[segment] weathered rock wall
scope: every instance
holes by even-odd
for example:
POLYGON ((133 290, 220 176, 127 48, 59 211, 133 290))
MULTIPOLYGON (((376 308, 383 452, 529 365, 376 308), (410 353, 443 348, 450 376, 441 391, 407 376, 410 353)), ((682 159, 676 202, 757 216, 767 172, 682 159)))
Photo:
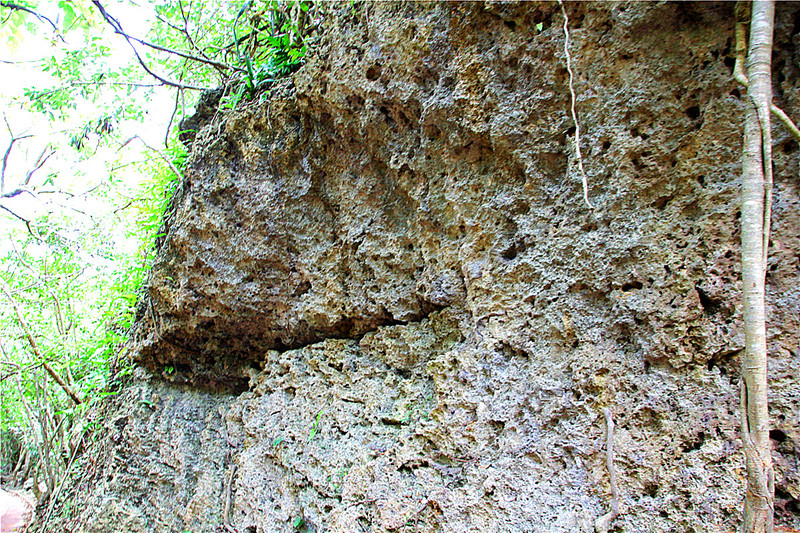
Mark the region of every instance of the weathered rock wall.
MULTIPOLYGON (((603 408, 614 412, 616 464, 623 513, 614 523, 618 532, 733 531, 742 499, 743 465, 738 438, 738 355, 741 350, 738 205, 743 94, 733 81, 733 3, 581 3, 568 5, 583 151, 593 210, 584 205, 574 152, 561 10, 555 3, 384 3, 333 9, 322 46, 291 82, 238 112, 216 110, 212 97, 198 119, 189 168, 171 209, 136 330, 136 358, 144 368, 108 420, 110 454, 89 497, 105 521, 83 521, 83 531, 103 531, 125 519, 129 531, 258 531, 589 531, 610 505, 603 408)), ((800 190, 797 143, 776 126, 774 233, 768 278, 770 364, 779 521, 800 526, 800 472, 798 466, 800 385, 794 371, 800 361, 800 190)), ((780 4, 775 53, 776 103, 791 111, 799 108, 797 47, 800 6, 780 4)))

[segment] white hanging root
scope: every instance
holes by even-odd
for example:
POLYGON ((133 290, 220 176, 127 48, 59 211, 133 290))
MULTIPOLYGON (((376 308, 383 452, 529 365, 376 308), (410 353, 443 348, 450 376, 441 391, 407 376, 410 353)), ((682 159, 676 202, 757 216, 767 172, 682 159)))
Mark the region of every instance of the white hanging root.
POLYGON ((576 96, 574 88, 574 75, 571 63, 571 56, 569 50, 569 41, 568 18, 565 7, 562 0, 557 0, 560 6, 564 17, 564 25, 563 27, 565 36, 564 49, 566 57, 567 68, 569 75, 569 86, 571 97, 571 113, 575 127, 575 148, 578 165, 582 180, 584 201, 589 208, 594 208, 589 200, 588 195, 588 180, 584 168, 582 155, 580 145, 580 128, 576 111, 576 96))
POLYGON ((611 510, 604 515, 598 518, 595 522, 595 529, 596 533, 606 533, 609 531, 611 524, 620 513, 619 508, 619 495, 616 476, 616 471, 614 465, 614 451, 613 447, 614 429, 613 415, 610 408, 604 408, 603 411, 606 422, 606 464, 609 474, 612 495, 611 510))

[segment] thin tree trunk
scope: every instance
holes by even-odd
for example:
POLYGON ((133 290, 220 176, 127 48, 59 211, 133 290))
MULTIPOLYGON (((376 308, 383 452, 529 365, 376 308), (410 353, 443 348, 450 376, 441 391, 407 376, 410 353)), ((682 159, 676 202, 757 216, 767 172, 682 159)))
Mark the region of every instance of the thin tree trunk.
POLYGON ((42 366, 48 373, 72 400, 76 404, 81 404, 82 400, 75 391, 56 371, 47 361, 42 354, 26 322, 18 305, 7 286, 3 283, 0 288, 12 306, 25 335, 34 354, 40 362, 42 366))
POLYGON ((741 412, 742 434, 747 466, 747 488, 744 507, 743 531, 747 533, 771 533, 773 528, 773 506, 774 476, 772 466, 767 391, 767 353, 765 307, 765 279, 771 197, 771 163, 770 104, 772 100, 771 83, 771 60, 774 8, 772 0, 759 0, 752 3, 750 38, 747 67, 749 83, 744 133, 741 231, 742 249, 743 312, 745 335, 745 351, 742 361, 742 399, 741 412))

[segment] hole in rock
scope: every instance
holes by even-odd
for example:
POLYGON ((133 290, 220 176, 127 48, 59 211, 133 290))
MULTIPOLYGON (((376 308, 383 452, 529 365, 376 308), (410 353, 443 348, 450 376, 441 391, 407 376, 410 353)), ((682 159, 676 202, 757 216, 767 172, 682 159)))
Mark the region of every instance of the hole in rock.
POLYGON ((705 442, 706 437, 705 433, 700 431, 695 438, 688 442, 683 443, 681 447, 683 452, 689 452, 699 450, 705 442))
POLYGON ((671 196, 663 196, 658 199, 652 204, 654 208, 660 211, 665 209, 665 208, 668 203, 672 198, 671 196))
POLYGON ((700 110, 699 106, 692 106, 688 108, 687 108, 685 112, 688 117, 693 120, 699 119, 700 115, 700 110))
POLYGON ((295 289, 292 296, 300 296, 306 294, 310 291, 311 287, 311 283, 307 280, 303 280, 295 289))
POLYGON ((769 431, 769 435, 770 439, 778 443, 783 443, 787 438, 786 433, 779 429, 773 429, 769 431))
POLYGON ((710 297, 700 286, 695 286, 695 290, 697 291, 701 304, 706 314, 711 315, 717 313, 721 305, 720 301, 710 297))
POLYGON ((518 256, 518 250, 516 244, 512 243, 506 248, 500 254, 503 259, 512 260, 518 256))
POLYGON ((367 79, 371 81, 377 80, 380 76, 381 70, 379 65, 375 65, 368 68, 366 74, 367 79))
POLYGON ((358 109, 362 108, 365 102, 364 98, 358 95, 353 94, 347 97, 348 104, 351 108, 358 109))
POLYGON ((730 68, 730 72, 733 73, 735 66, 735 58, 730 56, 724 58, 723 63, 729 70, 730 68))
POLYGON ((395 120, 390 116, 390 112, 386 106, 380 106, 379 109, 380 113, 384 116, 386 123, 390 125, 390 126, 395 124, 395 120))
POLYGON ((792 497, 792 495, 779 487, 775 487, 775 505, 776 515, 786 520, 791 520, 800 514, 800 501, 792 497))
POLYGON ((501 433, 505 428, 505 423, 501 421, 489 420, 489 425, 492 429, 494 431, 497 433, 501 433))
POLYGON ((790 139, 780 145, 781 151, 786 154, 790 154, 796 151, 798 147, 798 143, 794 140, 790 139))
POLYGON ((511 20, 508 20, 504 21, 505 26, 509 28, 511 31, 515 31, 516 29, 516 22, 515 22, 511 20))
POLYGON ((422 127, 426 136, 431 139, 435 140, 439 138, 441 134, 441 130, 437 126, 433 125, 426 125, 422 127))
POLYGON ((637 290, 643 288, 643 284, 641 282, 637 281, 632 281, 634 282, 629 282, 624 284, 621 289, 624 292, 628 292, 635 289, 637 290))

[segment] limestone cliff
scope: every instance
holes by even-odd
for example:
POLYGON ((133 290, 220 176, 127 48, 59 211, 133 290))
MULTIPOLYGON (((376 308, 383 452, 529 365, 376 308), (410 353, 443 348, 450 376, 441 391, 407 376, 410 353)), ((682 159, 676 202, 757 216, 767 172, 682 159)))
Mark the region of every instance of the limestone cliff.
MULTIPOLYGON (((107 415, 107 435, 92 455, 95 473, 85 497, 97 514, 69 525, 80 531, 384 532, 389 531, 588 532, 610 505, 603 408, 613 410, 621 507, 616 532, 733 531, 743 491, 743 462, 738 439, 738 358, 741 348, 738 206, 743 95, 733 80, 733 3, 584 3, 568 5, 583 151, 593 210, 585 205, 575 159, 561 12, 557 3, 384 3, 332 6, 322 44, 293 79, 238 111, 220 109, 209 94, 194 121, 191 160, 171 208, 135 331, 135 357, 141 368, 107 415)), ((776 126, 774 232, 768 278, 770 356, 778 522, 800 526, 800 473, 798 466, 800 385, 794 371, 800 362, 800 190, 797 143, 776 126)), ((778 7, 775 58, 776 102, 798 117, 800 6, 786 3, 778 7)))

